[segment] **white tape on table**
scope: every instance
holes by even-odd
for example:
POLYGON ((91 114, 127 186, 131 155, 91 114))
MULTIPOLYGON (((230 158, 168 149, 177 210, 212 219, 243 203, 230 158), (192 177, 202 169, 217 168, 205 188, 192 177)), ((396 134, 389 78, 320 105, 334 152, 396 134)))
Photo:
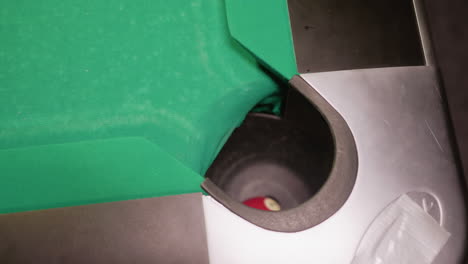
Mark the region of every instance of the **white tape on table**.
POLYGON ((421 264, 430 264, 441 250, 449 239, 450 235, 446 230, 407 195, 403 195, 380 213, 367 230, 357 250, 354 258, 352 264, 412 264, 416 263, 421 264))

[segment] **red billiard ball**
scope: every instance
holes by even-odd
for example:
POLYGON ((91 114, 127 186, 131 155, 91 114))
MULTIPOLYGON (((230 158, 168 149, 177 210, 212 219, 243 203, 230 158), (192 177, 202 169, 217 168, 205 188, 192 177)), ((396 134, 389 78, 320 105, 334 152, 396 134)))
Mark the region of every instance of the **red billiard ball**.
POLYGON ((255 197, 242 202, 246 205, 253 208, 261 210, 270 211, 280 211, 281 208, 278 202, 272 198, 268 197, 255 197))

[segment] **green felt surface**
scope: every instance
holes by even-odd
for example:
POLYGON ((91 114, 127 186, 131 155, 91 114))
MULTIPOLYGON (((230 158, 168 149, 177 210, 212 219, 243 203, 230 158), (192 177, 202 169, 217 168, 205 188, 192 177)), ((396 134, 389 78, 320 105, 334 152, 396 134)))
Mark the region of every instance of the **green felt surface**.
POLYGON ((226 8, 230 31, 233 37, 238 41, 272 71, 277 73, 287 80, 291 79, 293 75, 297 74, 297 69, 289 17, 287 0, 226 0, 226 8))
POLYGON ((0 194, 0 213, 14 212, 42 208, 60 207, 114 201, 197 192, 202 180, 200 176, 186 167, 155 145, 142 138, 121 138, 117 139, 92 141, 4 150, 0 150, 0 160, 8 160, 8 163, 2 162, 2 184, 0 194))
MULTIPOLYGON (((278 87, 258 66, 253 56, 229 36, 224 0, 118 0, 114 1, 92 0, 2 0, 0 17, 0 211, 28 210, 95 202, 137 198, 200 191, 199 184, 204 173, 231 132, 258 101, 277 91, 278 87)), ((283 59, 270 64, 275 68, 283 59)))

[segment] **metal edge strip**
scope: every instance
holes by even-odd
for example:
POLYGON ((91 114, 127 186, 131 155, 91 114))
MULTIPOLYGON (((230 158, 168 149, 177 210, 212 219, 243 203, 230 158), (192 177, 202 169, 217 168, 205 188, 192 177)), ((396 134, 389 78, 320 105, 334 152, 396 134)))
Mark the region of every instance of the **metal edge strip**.
POLYGON ((436 62, 434 56, 431 40, 430 33, 428 27, 424 5, 423 0, 413 0, 413 4, 416 18, 417 24, 419 31, 420 39, 424 56, 426 66, 432 66, 436 65, 436 62))

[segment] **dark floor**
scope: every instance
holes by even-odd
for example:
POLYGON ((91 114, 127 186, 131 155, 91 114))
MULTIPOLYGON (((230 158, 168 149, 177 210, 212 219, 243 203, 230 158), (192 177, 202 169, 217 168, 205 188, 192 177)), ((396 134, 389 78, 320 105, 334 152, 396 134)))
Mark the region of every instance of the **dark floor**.
POLYGON ((461 169, 464 173, 466 180, 468 175, 468 0, 425 0, 429 26, 431 30, 436 58, 442 75, 448 107, 451 117, 460 159, 461 169))
POLYGON ((466 175, 468 175, 468 70, 468 1, 464 0, 426 0, 428 20, 432 35, 434 48, 438 64, 441 72, 450 113, 452 120, 461 160, 462 166, 466 175))

